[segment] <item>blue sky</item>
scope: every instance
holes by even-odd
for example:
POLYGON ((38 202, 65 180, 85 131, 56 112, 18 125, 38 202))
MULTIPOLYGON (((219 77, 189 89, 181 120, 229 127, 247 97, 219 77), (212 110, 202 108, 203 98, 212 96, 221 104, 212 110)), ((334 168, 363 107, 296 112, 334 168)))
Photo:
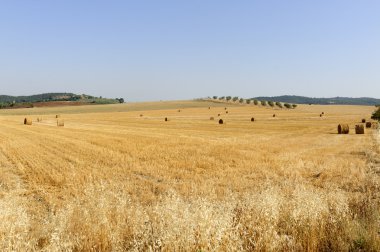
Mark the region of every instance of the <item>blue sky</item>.
POLYGON ((185 99, 216 95, 235 95, 245 97, 291 94, 316 97, 349 96, 353 97, 368 96, 380 98, 380 1, 290 1, 211 1, 164 1, 89 1, 5 0, 0 2, 0 94, 21 95, 64 91, 110 97, 123 97, 131 101, 185 99))

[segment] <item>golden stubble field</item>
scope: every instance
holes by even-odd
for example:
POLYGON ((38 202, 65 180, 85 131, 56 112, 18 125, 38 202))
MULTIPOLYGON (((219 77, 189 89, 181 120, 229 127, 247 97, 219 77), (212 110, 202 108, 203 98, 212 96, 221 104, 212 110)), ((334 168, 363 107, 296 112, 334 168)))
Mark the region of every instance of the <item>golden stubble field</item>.
POLYGON ((251 105, 218 104, 198 101, 178 101, 113 105, 7 110, 0 111, 0 251, 7 251, 230 251, 367 251, 380 249, 379 201, 380 141, 377 130, 366 130, 366 135, 354 135, 354 126, 364 118, 368 119, 375 108, 364 106, 316 106, 300 105, 294 110, 274 109, 251 105), (349 123, 351 130, 350 135, 338 135, 336 128, 339 123, 349 123), (65 121, 65 127, 56 127, 55 114, 60 114, 65 121), (33 118, 33 126, 22 125, 25 116, 33 118), (226 123, 218 125, 218 112, 226 123), (42 122, 37 122, 37 117, 42 117, 42 122), (318 117, 323 110, 325 117, 318 117))

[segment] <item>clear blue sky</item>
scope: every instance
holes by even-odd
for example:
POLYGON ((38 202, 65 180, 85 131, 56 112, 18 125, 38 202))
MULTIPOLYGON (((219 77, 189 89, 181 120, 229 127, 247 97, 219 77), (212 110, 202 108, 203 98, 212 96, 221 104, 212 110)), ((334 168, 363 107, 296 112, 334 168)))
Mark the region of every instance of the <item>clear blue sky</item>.
POLYGON ((245 97, 291 94, 318 97, 345 96, 368 96, 380 98, 380 1, 337 0, 321 1, 290 0, 234 1, 211 0, 171 1, 152 1, 40 0, 5 0, 0 2, 0 94, 20 95, 62 91, 114 97, 123 97, 131 101, 181 99, 218 95, 235 95, 245 97))

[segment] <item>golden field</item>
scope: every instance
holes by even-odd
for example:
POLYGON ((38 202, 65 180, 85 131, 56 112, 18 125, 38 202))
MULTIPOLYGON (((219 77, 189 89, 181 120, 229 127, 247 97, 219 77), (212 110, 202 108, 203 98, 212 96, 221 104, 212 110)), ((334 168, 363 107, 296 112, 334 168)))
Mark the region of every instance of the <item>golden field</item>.
POLYGON ((0 251, 7 251, 376 251, 380 251, 379 186, 380 162, 380 139, 377 129, 366 130, 365 135, 355 135, 354 126, 364 118, 368 119, 375 108, 367 106, 337 106, 299 105, 295 110, 275 109, 252 105, 238 105, 196 101, 165 102, 8 110, 0 110, 0 251), (337 135, 338 123, 349 123, 350 135, 337 135), (60 114, 65 123, 64 127, 56 127, 56 114, 60 114), (22 125, 25 117, 33 119, 33 125, 22 125), (218 112, 226 123, 218 125, 218 112), (318 117, 322 110, 326 116, 318 117))

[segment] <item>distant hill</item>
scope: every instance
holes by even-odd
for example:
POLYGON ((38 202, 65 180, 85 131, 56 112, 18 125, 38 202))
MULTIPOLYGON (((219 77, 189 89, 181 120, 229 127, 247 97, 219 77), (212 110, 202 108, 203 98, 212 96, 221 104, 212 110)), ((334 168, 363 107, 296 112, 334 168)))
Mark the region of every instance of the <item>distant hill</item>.
POLYGON ((270 101, 290 103, 301 104, 317 104, 326 105, 330 104, 347 105, 367 105, 374 106, 380 104, 380 99, 366 97, 356 98, 344 97, 322 98, 313 98, 309 97, 299 96, 283 95, 285 96, 261 97, 255 97, 251 99, 270 101))
POLYGON ((16 96, 0 95, 0 102, 2 103, 13 102, 17 103, 24 102, 39 102, 54 101, 58 101, 77 100, 81 97, 72 93, 43 93, 45 94, 41 94, 26 96, 16 96))
POLYGON ((71 93, 45 93, 41 94, 26 96, 16 96, 0 95, 0 108, 21 108, 39 106, 53 106, 57 104, 72 105, 97 104, 106 104, 123 103, 125 99, 121 98, 111 99, 82 94, 83 95, 79 95, 71 93))

